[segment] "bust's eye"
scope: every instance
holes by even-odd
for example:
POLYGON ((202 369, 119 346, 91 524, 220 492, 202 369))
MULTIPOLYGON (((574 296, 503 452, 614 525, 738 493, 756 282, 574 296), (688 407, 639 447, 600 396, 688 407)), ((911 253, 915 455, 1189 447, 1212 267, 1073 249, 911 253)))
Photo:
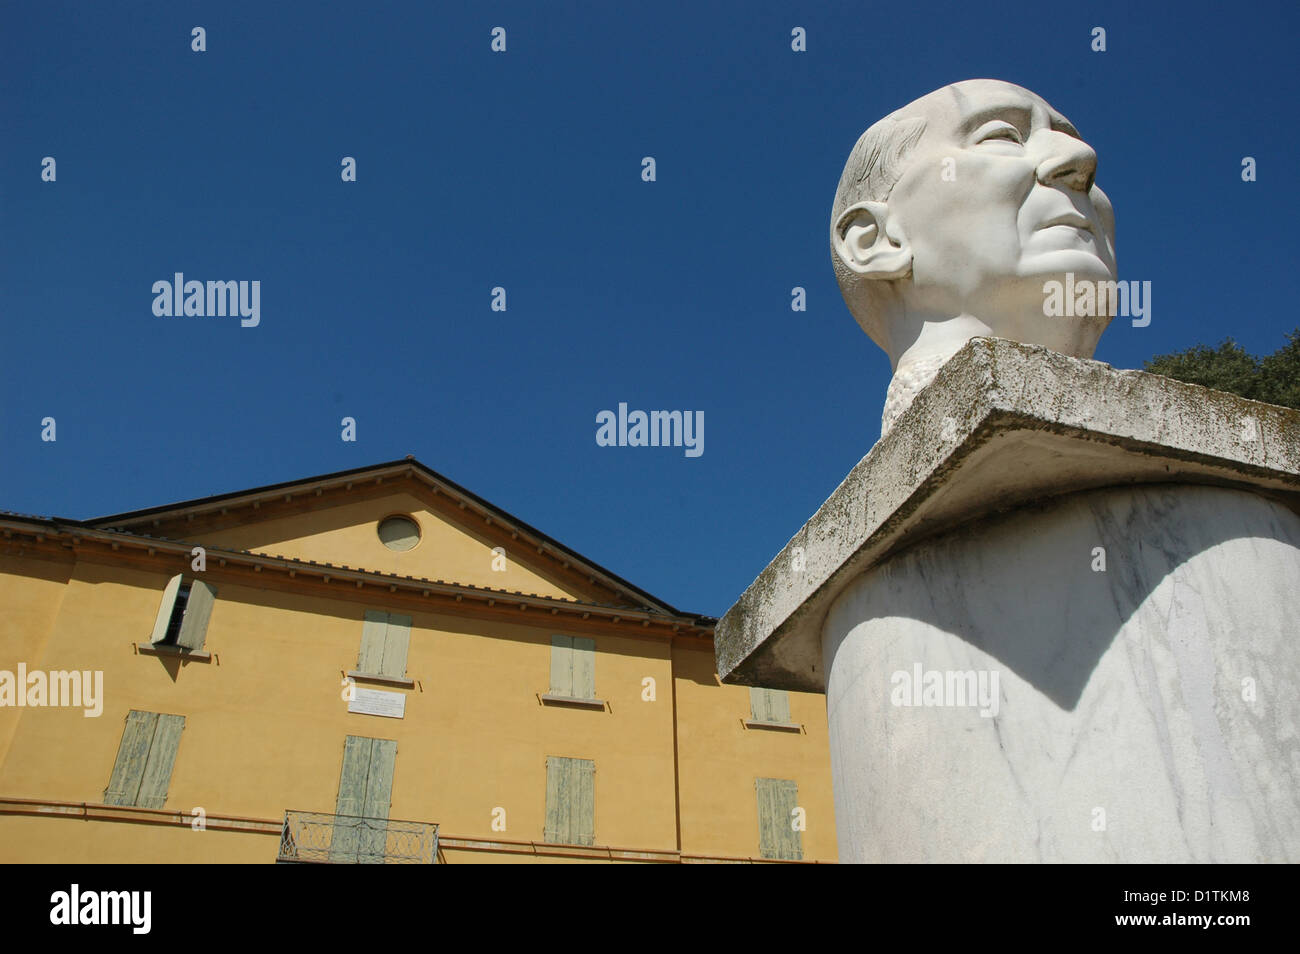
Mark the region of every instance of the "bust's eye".
POLYGON ((1002 121, 993 121, 980 128, 974 138, 976 143, 980 143, 992 141, 1002 141, 1017 144, 1023 144, 1023 140, 1018 129, 1009 123, 1002 121))

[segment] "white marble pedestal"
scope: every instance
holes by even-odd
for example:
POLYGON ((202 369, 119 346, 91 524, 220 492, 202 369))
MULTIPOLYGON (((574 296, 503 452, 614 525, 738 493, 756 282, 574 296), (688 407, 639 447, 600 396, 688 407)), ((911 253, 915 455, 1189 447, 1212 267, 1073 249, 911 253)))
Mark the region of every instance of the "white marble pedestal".
POLYGON ((718 624, 716 649, 724 682, 826 691, 841 861, 1300 861, 1300 413, 998 339, 976 339, 955 357, 718 624))
POLYGON ((1239 490, 1170 485, 1090 491, 970 526, 915 547, 859 576, 833 602, 824 629, 828 708, 841 861, 921 861, 1232 862, 1300 860, 1300 646, 1300 517, 1275 502, 1239 490))

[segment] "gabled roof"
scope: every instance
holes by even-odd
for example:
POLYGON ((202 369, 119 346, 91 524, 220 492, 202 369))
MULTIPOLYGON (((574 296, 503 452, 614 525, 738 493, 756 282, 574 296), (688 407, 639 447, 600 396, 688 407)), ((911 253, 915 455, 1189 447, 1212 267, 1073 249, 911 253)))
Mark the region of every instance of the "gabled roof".
MULTIPOLYGON (((61 520, 64 524, 76 524, 94 529, 143 532, 140 528, 173 519, 185 519, 237 506, 313 493, 363 481, 396 478, 412 478, 447 496, 462 508, 494 522, 526 539, 539 550, 572 565, 604 585, 633 597, 650 611, 680 617, 696 615, 684 613, 489 502, 409 456, 403 459, 243 490, 81 521, 61 520)), ((699 616, 700 621, 711 624, 714 618, 699 616)))

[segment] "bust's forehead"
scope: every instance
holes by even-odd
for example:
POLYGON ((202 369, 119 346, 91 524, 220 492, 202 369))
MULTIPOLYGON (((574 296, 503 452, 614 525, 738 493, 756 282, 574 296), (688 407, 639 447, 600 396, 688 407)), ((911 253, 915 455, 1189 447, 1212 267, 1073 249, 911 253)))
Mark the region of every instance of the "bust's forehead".
POLYGON ((1069 126, 1068 120, 1040 96, 1022 87, 1001 80, 977 79, 955 83, 925 95, 894 112, 891 117, 898 119, 919 117, 940 126, 954 126, 974 117, 987 114, 1023 112, 1040 106, 1046 110, 1054 125, 1069 126))

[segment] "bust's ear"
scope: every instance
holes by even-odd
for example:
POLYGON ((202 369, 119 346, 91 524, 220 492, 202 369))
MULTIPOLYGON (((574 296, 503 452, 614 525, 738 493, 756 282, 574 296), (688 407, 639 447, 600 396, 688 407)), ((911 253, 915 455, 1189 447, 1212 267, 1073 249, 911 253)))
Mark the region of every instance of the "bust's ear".
POLYGON ((836 255, 848 269, 867 279, 891 280, 905 277, 911 272, 912 258, 910 247, 895 223, 889 222, 887 203, 867 201, 853 204, 845 209, 832 224, 832 245, 836 255))

